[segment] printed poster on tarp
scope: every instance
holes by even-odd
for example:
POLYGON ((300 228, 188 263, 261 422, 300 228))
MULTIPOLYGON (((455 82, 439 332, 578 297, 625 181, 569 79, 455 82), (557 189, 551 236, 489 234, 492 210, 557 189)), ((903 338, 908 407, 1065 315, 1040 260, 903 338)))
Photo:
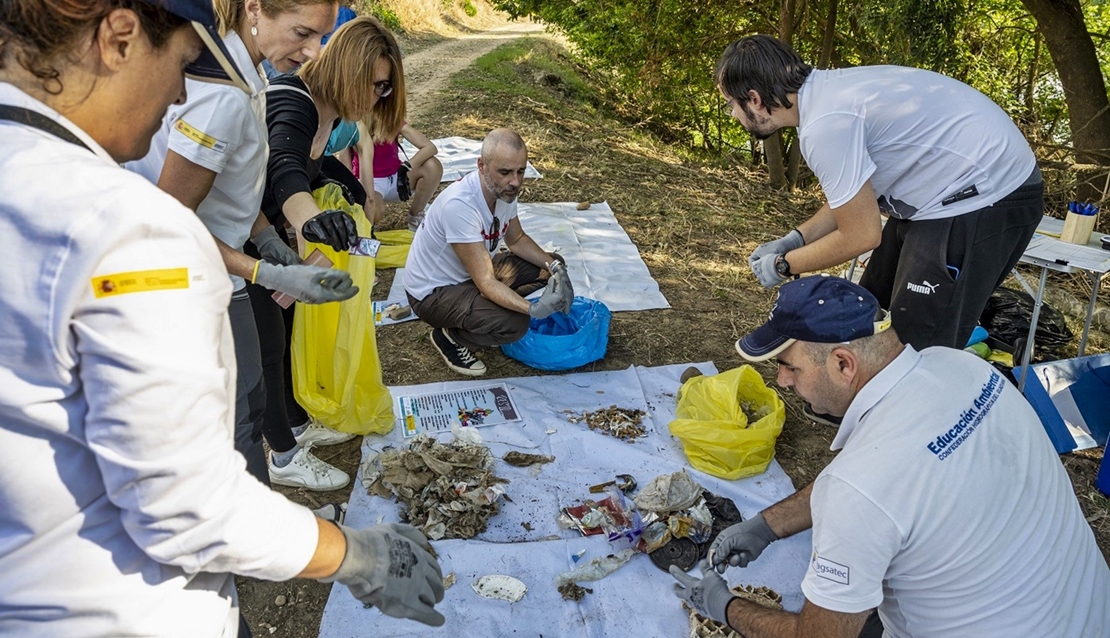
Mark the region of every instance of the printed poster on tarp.
POLYGON ((398 402, 405 439, 419 434, 451 431, 453 426, 468 427, 482 427, 522 420, 506 385, 499 384, 454 391, 399 397, 398 402))

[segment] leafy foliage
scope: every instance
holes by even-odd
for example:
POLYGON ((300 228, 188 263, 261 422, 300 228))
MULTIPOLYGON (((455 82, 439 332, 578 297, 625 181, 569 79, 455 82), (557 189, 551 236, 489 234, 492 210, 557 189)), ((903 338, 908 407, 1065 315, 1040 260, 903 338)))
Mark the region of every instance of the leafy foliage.
MULTIPOLYGON (((778 34, 783 0, 495 0, 495 5, 515 16, 527 15, 559 28, 575 46, 583 62, 605 79, 619 108, 671 141, 720 153, 748 147, 750 141, 743 130, 718 110, 722 101, 716 90, 712 69, 727 43, 748 33, 778 34)), ((961 79, 995 100, 1024 128, 1031 141, 1065 146, 1070 134, 1063 91, 1052 62, 1036 31, 1037 25, 1019 0, 865 0, 851 3, 839 2, 831 67, 892 63, 930 69, 961 79)), ((811 63, 818 60, 831 0, 794 0, 793 45, 811 63)), ((1083 7, 1104 71, 1110 72, 1110 1, 1084 0, 1083 7)))

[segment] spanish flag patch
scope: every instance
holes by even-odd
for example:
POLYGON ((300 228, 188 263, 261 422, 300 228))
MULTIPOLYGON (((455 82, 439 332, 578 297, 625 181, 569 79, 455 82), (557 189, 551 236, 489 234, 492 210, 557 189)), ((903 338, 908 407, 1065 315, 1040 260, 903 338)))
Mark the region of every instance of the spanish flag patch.
POLYGON ((96 277, 91 279, 91 283, 95 297, 100 298, 116 295, 157 290, 184 289, 189 287, 189 277, 187 268, 164 269, 128 272, 96 277))
POLYGON ((199 130, 185 122, 183 119, 178 119, 173 128, 191 140, 205 147, 223 154, 227 147, 227 143, 219 140, 199 130))

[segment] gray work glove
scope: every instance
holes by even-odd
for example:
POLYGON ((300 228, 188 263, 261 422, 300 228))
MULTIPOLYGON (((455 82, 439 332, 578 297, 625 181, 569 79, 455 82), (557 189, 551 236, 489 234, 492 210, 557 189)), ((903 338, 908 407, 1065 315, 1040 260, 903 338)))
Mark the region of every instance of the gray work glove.
MULTIPOLYGON (((805 240, 799 230, 795 229, 783 237, 773 241, 762 244, 755 249, 748 258, 748 262, 753 271, 756 271, 756 262, 767 255, 787 254, 789 252, 805 245, 805 240)), ((773 259, 771 264, 773 272, 773 259)))
POLYGON ((569 312, 572 297, 567 295, 566 289, 563 285, 560 277, 553 275, 548 278, 546 287, 540 298, 531 304, 529 311, 531 317, 539 319, 545 318, 556 312, 569 312))
POLYGON ((731 526, 720 532, 710 547, 709 558, 718 572, 723 573, 729 565, 743 567, 755 560, 768 545, 779 538, 767 524, 762 515, 758 514, 754 517, 731 526))
POLYGON ((771 253, 763 256, 756 261, 752 266, 753 273, 760 284, 766 288, 772 288, 788 279, 780 275, 776 269, 775 264, 781 253, 771 253))
POLYGON ((291 248, 280 236, 271 224, 254 236, 251 240, 264 260, 273 263, 285 265, 294 265, 303 263, 296 251, 291 248))
POLYGON ((440 567, 431 554, 427 539, 420 531, 410 525, 389 523, 358 530, 340 525, 348 546, 345 556, 336 573, 321 582, 338 582, 347 586, 355 598, 364 603, 376 606, 384 614, 398 618, 409 618, 430 626, 443 626, 446 617, 434 610, 434 605, 443 600, 444 592, 440 567))
POLYGON ((703 559, 697 564, 703 574, 701 578, 687 574, 673 564, 668 570, 677 582, 674 586, 674 593, 702 616, 727 625, 727 611, 729 604, 734 597, 723 578, 713 571, 708 562, 703 559))
POLYGON ((254 282, 269 289, 291 295, 301 302, 316 304, 345 300, 354 296, 359 290, 346 271, 303 264, 288 265, 274 264, 261 260, 254 282))
MULTIPOLYGON (((565 263, 555 260, 548 266, 552 276, 560 279, 560 284, 565 290, 565 294, 572 303, 574 295, 573 285, 570 279, 565 263)), ((570 310, 570 303, 568 303, 565 309, 560 310, 569 314, 570 310)))
POLYGON ((343 211, 335 210, 328 210, 317 215, 306 222, 301 229, 301 233, 306 240, 327 245, 337 252, 346 251, 358 241, 357 228, 353 219, 343 211))

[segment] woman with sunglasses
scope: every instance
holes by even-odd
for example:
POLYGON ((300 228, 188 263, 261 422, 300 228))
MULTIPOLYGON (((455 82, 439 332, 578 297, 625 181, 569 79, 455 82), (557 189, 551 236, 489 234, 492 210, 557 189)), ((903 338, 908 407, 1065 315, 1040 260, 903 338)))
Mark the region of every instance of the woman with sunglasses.
POLYGON ((215 0, 215 7, 224 44, 246 76, 250 94, 230 86, 187 81, 190 100, 169 110, 146 158, 126 166, 148 178, 194 211, 213 235, 234 286, 229 312, 236 348, 238 378, 236 402, 236 447, 247 459, 249 472, 268 485, 271 472, 310 490, 332 490, 348 483, 346 474, 314 457, 304 446, 338 443, 351 438, 314 424, 294 433, 287 422, 265 421, 265 392, 258 335, 246 283, 255 282, 293 296, 305 303, 321 303, 346 299, 357 293, 347 272, 302 264, 298 255, 279 236, 260 211, 269 146, 265 115, 267 81, 258 72, 259 64, 266 59, 280 72, 289 72, 319 55, 322 36, 330 30, 337 10, 337 0, 215 0), (249 256, 242 251, 249 238, 259 250, 261 260, 249 256), (270 470, 260 440, 264 437, 272 452, 270 470))
MULTIPOLYGON (((393 35, 373 17, 359 17, 339 27, 316 59, 307 62, 294 74, 273 79, 268 90, 266 107, 270 149, 262 209, 271 224, 282 230, 288 224, 300 238, 327 244, 337 251, 348 249, 358 240, 354 221, 340 210, 320 211, 311 192, 328 181, 339 181, 350 194, 350 203, 365 204, 365 192, 341 162, 326 154, 328 140, 340 120, 356 121, 366 117, 378 117, 396 107, 390 96, 393 84, 401 82, 399 49, 393 35)), ((293 307, 283 310, 272 298, 272 290, 257 282, 248 286, 258 328, 266 390, 266 431, 293 427, 295 432, 314 425, 293 395, 288 351, 293 321, 293 307)), ((271 479, 273 483, 299 485, 296 478, 288 479, 271 466, 271 479)), ((332 438, 351 437, 329 430, 332 438)), ((344 472, 342 481, 341 488, 350 479, 344 472)))
POLYGON ((120 168, 118 163, 144 157, 169 105, 186 102, 184 72, 249 88, 218 35, 211 3, 203 0, 7 0, 0 2, 0 227, 7 241, 0 267, 10 277, 0 292, 0 635, 21 637, 176 636, 211 638, 251 635, 241 625, 233 573, 271 581, 303 576, 348 584, 357 598, 390 614, 441 625, 444 618, 431 607, 444 596, 440 571, 420 531, 393 523, 354 531, 322 520, 251 478, 233 444, 234 349, 227 313, 232 287, 210 234, 193 212, 142 178, 120 168))

